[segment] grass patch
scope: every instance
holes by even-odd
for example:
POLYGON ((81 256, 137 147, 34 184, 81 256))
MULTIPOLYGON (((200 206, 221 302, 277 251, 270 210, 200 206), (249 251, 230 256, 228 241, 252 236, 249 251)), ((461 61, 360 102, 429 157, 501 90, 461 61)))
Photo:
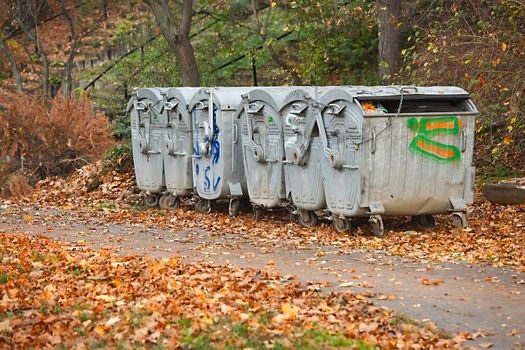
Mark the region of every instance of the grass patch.
POLYGON ((89 320, 94 321, 95 319, 95 315, 93 313, 85 311, 83 311, 81 315, 80 314, 79 319, 82 323, 89 320))
MULTIPOLYGON (((264 349, 270 347, 274 349, 296 349, 311 350, 325 348, 338 348, 345 349, 350 348, 364 350, 376 350, 380 348, 367 344, 359 340, 349 339, 340 333, 331 333, 326 330, 320 328, 316 328, 307 330, 301 328, 297 328, 291 333, 287 333, 280 335, 274 335, 251 328, 248 322, 237 322, 227 318, 213 324, 205 331, 197 333, 192 329, 190 320, 182 319, 177 323, 182 327, 181 331, 180 342, 184 348, 198 349, 202 350, 219 348, 230 349, 248 348, 255 349, 264 349)), ((270 313, 266 313, 254 316, 259 320, 264 320, 271 317, 270 313)))
POLYGON ((1 273, 0 276, 0 284, 5 284, 10 280, 10 276, 6 273, 1 273))
POLYGON ((487 183, 492 183, 507 179, 512 178, 520 177, 520 173, 517 170, 499 165, 501 166, 490 167, 492 168, 486 168, 478 174, 476 174, 476 181, 475 181, 478 186, 487 183))

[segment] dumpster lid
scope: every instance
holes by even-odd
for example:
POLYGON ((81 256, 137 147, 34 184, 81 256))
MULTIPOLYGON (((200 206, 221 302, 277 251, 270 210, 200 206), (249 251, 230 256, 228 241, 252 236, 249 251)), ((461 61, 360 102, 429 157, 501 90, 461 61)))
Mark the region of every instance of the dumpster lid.
POLYGON ((192 87, 177 87, 175 88, 169 88, 167 91, 166 96, 166 100, 176 99, 177 101, 185 103, 184 104, 185 109, 190 103, 192 99, 195 94, 199 89, 200 88, 192 87))
POLYGON ((471 103, 469 94, 463 88, 443 86, 429 87, 395 86, 362 87, 347 87, 332 91, 324 96, 321 100, 322 104, 327 105, 337 100, 357 101, 366 116, 376 116, 388 114, 397 114, 400 106, 401 98, 403 99, 399 113, 404 114, 474 113, 478 113, 476 107, 471 103))
POLYGON ((341 88, 336 86, 314 87, 305 87, 293 87, 292 90, 283 100, 279 110, 281 114, 285 108, 292 103, 297 102, 306 102, 311 99, 318 100, 322 96, 328 92, 336 89, 341 88))
MULTIPOLYGON (((247 93, 249 103, 258 101, 262 102, 266 105, 269 105, 277 111, 279 111, 282 104, 287 95, 295 89, 295 87, 257 87, 247 93)), ((244 104, 240 103, 236 111, 235 115, 238 119, 244 110, 244 104)))
POLYGON ((131 111, 134 107, 135 102, 141 100, 146 99, 152 102, 152 107, 157 113, 161 113, 163 108, 163 103, 161 103, 164 99, 163 95, 167 92, 168 88, 140 88, 135 91, 129 101, 127 107, 127 112, 131 111))
POLYGON ((192 99, 190 103, 189 110, 193 110, 199 103, 206 106, 210 96, 209 92, 211 91, 213 94, 213 100, 215 105, 220 106, 220 110, 236 110, 242 99, 241 95, 249 92, 253 88, 247 87, 207 87, 205 88, 200 88, 195 94, 192 99))

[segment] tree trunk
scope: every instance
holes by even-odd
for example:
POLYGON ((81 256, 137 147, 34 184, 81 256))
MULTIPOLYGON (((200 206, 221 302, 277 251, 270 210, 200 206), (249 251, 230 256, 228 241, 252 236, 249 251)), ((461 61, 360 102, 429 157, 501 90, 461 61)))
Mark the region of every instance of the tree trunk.
POLYGON ((16 61, 6 42, 2 39, 0 39, 0 48, 4 53, 10 63, 13 77, 15 79, 17 88, 18 91, 22 92, 23 87, 20 72, 18 69, 16 61))
POLYGON ((199 86, 200 78, 197 63, 194 54, 193 48, 191 44, 190 40, 188 36, 182 38, 175 46, 176 47, 172 46, 176 53, 177 62, 181 70, 182 78, 183 82, 183 86, 199 86))
POLYGON ((199 86, 200 80, 197 63, 195 57, 189 34, 193 15, 193 0, 183 0, 182 4, 169 5, 169 0, 142 0, 152 9, 161 32, 174 52, 181 72, 183 86, 199 86), (175 7, 181 11, 180 19, 173 13, 175 7))
POLYGON ((47 56, 43 49, 39 38, 37 25, 34 27, 35 33, 34 35, 31 30, 27 24, 20 16, 16 16, 16 20, 27 37, 35 46, 37 50, 43 65, 42 80, 42 86, 43 94, 44 98, 49 99, 51 96, 51 92, 50 83, 49 79, 50 73, 49 61, 47 56))
POLYGON ((400 48, 401 34, 399 27, 399 20, 401 12, 401 0, 377 0, 378 23, 379 33, 379 54, 378 58, 379 64, 379 73, 381 80, 388 82, 392 81, 393 75, 398 72, 401 66, 401 52, 400 48))
POLYGON ((65 5, 65 0, 61 0, 60 3, 63 17, 64 17, 68 25, 70 31, 71 41, 71 46, 69 54, 62 73, 62 92, 65 97, 70 97, 72 93, 73 87, 73 79, 72 75, 73 71, 74 59, 78 50, 80 43, 81 38, 79 38, 75 29, 75 24, 67 9, 65 5))

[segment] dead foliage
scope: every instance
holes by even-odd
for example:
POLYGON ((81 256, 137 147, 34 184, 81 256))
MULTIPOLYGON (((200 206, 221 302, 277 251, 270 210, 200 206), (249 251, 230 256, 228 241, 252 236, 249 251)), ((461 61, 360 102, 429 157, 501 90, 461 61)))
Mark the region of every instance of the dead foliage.
POLYGON ((27 195, 33 191, 33 187, 29 183, 27 177, 22 175, 11 174, 6 178, 5 183, 0 184, 0 197, 17 197, 15 198, 21 197, 27 195))
POLYGON ((73 170, 96 160, 114 144, 109 121, 103 114, 95 113, 91 102, 86 99, 69 99, 59 95, 46 104, 37 97, 24 94, 5 91, 0 91, 0 152, 0 158, 11 164, 15 169, 29 172, 31 180, 44 178, 45 176, 69 174, 73 170))
POLYGON ((480 112, 480 117, 477 124, 476 151, 475 155, 477 166, 491 168, 502 164, 511 169, 521 170, 519 175, 523 175, 522 165, 525 160, 525 152, 522 145, 525 140, 525 118, 522 112, 525 108, 525 72, 523 68, 525 53, 525 42, 522 37, 525 30, 525 5, 521 1, 489 0, 484 2, 472 1, 443 0, 436 2, 415 1, 407 2, 405 22, 403 26, 407 40, 403 53, 404 65, 398 81, 426 85, 456 85, 465 88, 472 96, 480 112))
POLYGON ((301 344, 308 348, 348 348, 373 349, 368 344, 378 346, 383 349, 447 349, 459 347, 469 334, 460 334, 445 340, 433 324, 399 323, 391 310, 373 305, 367 294, 337 293, 324 293, 281 277, 276 273, 263 270, 245 270, 228 266, 218 266, 204 263, 187 264, 176 258, 156 260, 135 256, 119 256, 106 249, 96 251, 80 246, 64 245, 43 237, 33 238, 21 235, 0 235, 0 294, 0 342, 8 348, 26 348, 63 347, 79 349, 93 348, 97 345, 106 348, 247 348, 251 346, 259 348, 293 348, 301 344), (308 347, 308 334, 324 334, 324 339, 315 339, 308 347))
POLYGON ((75 211, 79 214, 92 217, 99 216, 105 221, 131 223, 139 226, 183 230, 190 228, 203 229, 215 234, 231 233, 241 235, 260 248, 270 249, 274 245, 288 244, 292 249, 306 245, 324 245, 337 247, 343 255, 347 250, 360 249, 372 251, 380 250, 417 260, 482 262, 497 266, 509 266, 525 272, 525 205, 505 206, 490 203, 483 198, 480 191, 476 191, 476 200, 469 215, 469 229, 454 228, 449 215, 436 216, 437 227, 422 230, 410 225, 410 219, 404 217, 386 218, 385 238, 370 237, 367 222, 354 226, 350 234, 337 233, 329 221, 323 220, 320 226, 309 228, 289 222, 287 214, 265 213, 262 221, 255 221, 250 209, 244 207, 239 216, 231 218, 225 209, 206 214, 196 212, 189 201, 177 211, 161 210, 136 210, 141 198, 136 191, 133 174, 121 174, 115 171, 104 174, 102 162, 82 168, 68 179, 50 178, 40 182, 35 193, 19 201, 16 205, 39 204, 43 206, 75 211), (98 188, 89 191, 92 179, 99 179, 98 188))

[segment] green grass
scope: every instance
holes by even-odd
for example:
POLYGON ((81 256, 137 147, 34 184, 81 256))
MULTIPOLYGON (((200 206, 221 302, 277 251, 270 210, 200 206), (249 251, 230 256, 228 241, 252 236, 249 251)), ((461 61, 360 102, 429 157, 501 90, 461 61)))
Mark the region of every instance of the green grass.
POLYGON ((5 284, 10 280, 10 276, 6 273, 1 273, 0 276, 0 284, 5 284))
POLYGON ((487 183, 494 183, 506 179, 518 177, 521 175, 517 170, 500 165, 495 167, 490 168, 486 168, 482 171, 477 172, 475 181, 478 186, 487 183))
MULTIPOLYGON (((212 324, 207 331, 196 334, 191 327, 191 320, 182 319, 176 323, 182 327, 180 340, 184 349, 190 349, 205 350, 218 348, 219 344, 224 344, 226 349, 250 348, 255 349, 265 349, 269 347, 276 349, 290 349, 313 350, 327 347, 344 349, 351 348, 363 350, 375 350, 379 348, 365 343, 361 341, 347 338, 342 334, 338 333, 331 333, 326 330, 318 328, 307 330, 299 328, 295 329, 294 333, 281 336, 276 336, 272 335, 252 329, 247 322, 235 322, 228 318, 212 324)), ((259 321, 269 319, 271 319, 271 314, 265 314, 256 316, 259 321)))
POLYGON ((82 323, 86 321, 91 320, 91 321, 95 320, 95 315, 92 313, 86 312, 88 311, 83 311, 81 315, 80 314, 79 319, 82 323))

